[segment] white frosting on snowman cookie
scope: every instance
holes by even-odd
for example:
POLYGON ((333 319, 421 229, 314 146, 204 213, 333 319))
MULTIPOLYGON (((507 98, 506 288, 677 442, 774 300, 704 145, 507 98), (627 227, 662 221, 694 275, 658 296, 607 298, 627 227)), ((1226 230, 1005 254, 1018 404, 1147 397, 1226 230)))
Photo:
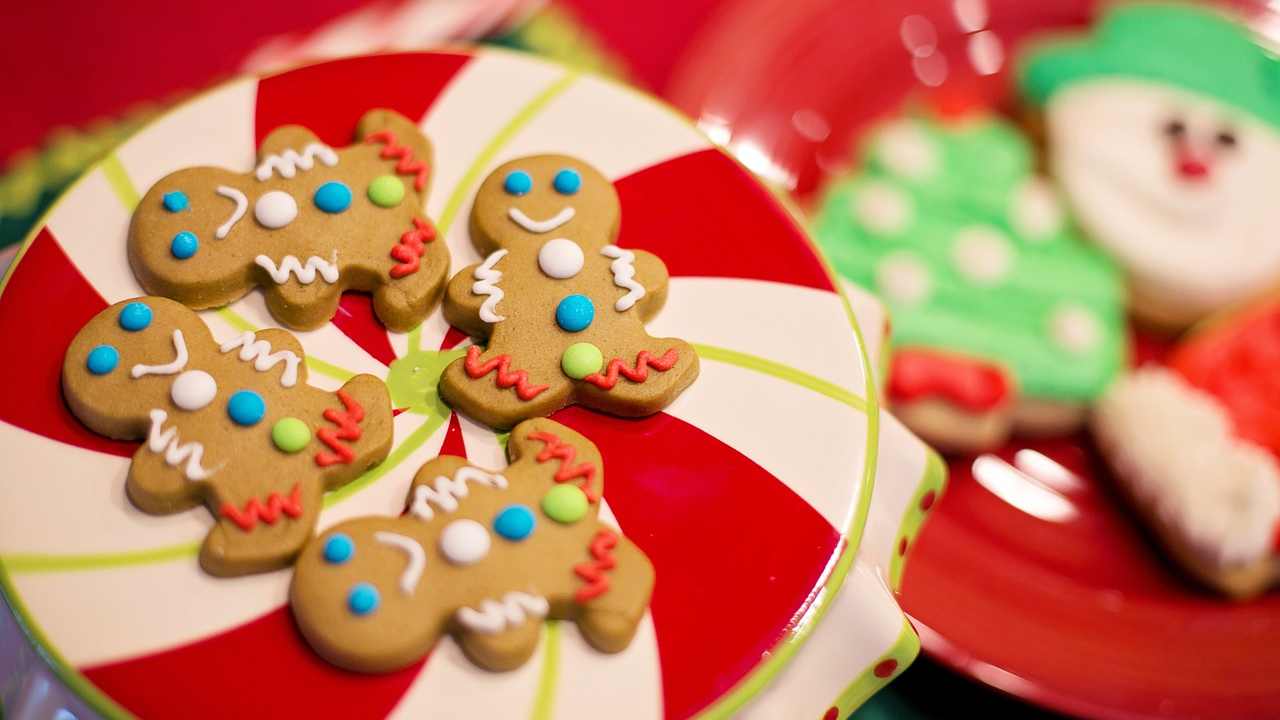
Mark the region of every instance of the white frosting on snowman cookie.
POLYGON ((1109 251, 1128 271, 1135 295, 1153 304, 1167 323, 1189 323, 1210 311, 1258 293, 1280 279, 1280 201, 1280 131, 1211 98, 1142 80, 1107 78, 1077 83, 1055 94, 1046 106, 1052 169, 1061 182, 1079 222, 1092 239, 1109 251))
POLYGON ((1280 468, 1267 450, 1234 436, 1228 415, 1213 396, 1189 385, 1178 374, 1163 368, 1145 368, 1117 382, 1094 410, 1093 428, 1119 476, 1143 505, 1154 509, 1161 520, 1181 533, 1189 546, 1206 560, 1223 567, 1252 564, 1269 555, 1280 512, 1280 468))

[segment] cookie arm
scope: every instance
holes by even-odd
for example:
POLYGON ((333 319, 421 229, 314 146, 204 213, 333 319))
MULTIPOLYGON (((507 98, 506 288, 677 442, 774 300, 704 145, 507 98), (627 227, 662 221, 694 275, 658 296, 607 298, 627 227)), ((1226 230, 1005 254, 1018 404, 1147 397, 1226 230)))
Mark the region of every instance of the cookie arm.
POLYGON ((452 325, 472 337, 487 338, 492 330, 492 324, 482 319, 481 314, 487 302, 491 311, 500 314, 502 295, 499 281, 490 280, 491 287, 485 287, 483 279, 477 280, 476 274, 484 263, 466 267, 453 276, 446 287, 443 308, 445 318, 452 325), (474 292, 478 284, 482 293, 474 292))
MULTIPOLYGON (((664 262, 654 254, 641 250, 633 250, 634 280, 644 290, 644 294, 635 303, 635 309, 646 321, 658 312, 665 302, 668 288, 669 274, 664 262)), ((617 280, 615 274, 615 285, 617 280)))

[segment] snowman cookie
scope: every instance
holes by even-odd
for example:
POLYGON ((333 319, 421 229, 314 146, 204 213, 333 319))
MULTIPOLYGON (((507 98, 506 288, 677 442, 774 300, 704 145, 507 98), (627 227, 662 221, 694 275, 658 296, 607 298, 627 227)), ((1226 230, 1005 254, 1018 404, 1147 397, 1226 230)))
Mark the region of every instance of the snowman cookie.
POLYGON ((492 427, 503 430, 526 418, 545 416, 572 402, 624 416, 650 415, 668 405, 698 374, 698 359, 692 347, 682 339, 649 337, 643 323, 657 312, 665 300, 668 274, 661 260, 649 253, 615 246, 620 220, 620 203, 614 187, 598 170, 575 158, 561 155, 541 155, 512 160, 494 170, 479 187, 470 218, 471 241, 485 260, 456 274, 448 284, 443 312, 451 324, 488 344, 468 348, 467 355, 447 367, 439 391, 451 406, 492 427))
POLYGON ((1020 81, 1024 96, 1043 111, 1051 172, 1060 182, 1085 233, 1119 262, 1129 277, 1131 308, 1140 320, 1163 328, 1180 329, 1213 311, 1260 294, 1280 281, 1280 242, 1275 241, 1280 212, 1274 189, 1280 185, 1280 62, 1254 42, 1242 27, 1211 9, 1190 5, 1133 4, 1117 6, 1086 36, 1059 39, 1036 46, 1022 59, 1020 81))
POLYGON ((953 117, 907 116, 884 125, 870 134, 860 170, 831 184, 814 222, 815 237, 840 274, 853 283, 877 292, 891 310, 894 344, 886 392, 896 414, 920 436, 947 450, 981 450, 1000 445, 1012 431, 1059 434, 1081 424, 1086 410, 1123 366, 1126 345, 1123 330, 1123 293, 1117 271, 1104 255, 1080 242, 1052 187, 1034 172, 1034 157, 1028 142, 1009 124, 977 111, 953 117))
POLYGON ((267 307, 279 322, 297 329, 312 329, 332 319, 344 290, 371 291, 377 317, 392 331, 406 331, 418 325, 439 300, 449 268, 448 250, 423 212, 431 173, 432 146, 411 121, 391 110, 371 110, 357 124, 355 144, 337 151, 321 142, 310 130, 293 125, 277 128, 262 141, 255 170, 244 174, 213 167, 187 168, 164 177, 149 190, 136 208, 128 236, 128 255, 135 274, 147 292, 169 297, 195 309, 217 307, 235 301, 256 286, 264 288, 267 307))
POLYGON ((392 440, 390 399, 383 382, 370 375, 356 375, 334 394, 308 385, 304 353, 296 339, 284 330, 272 329, 238 335, 218 344, 196 313, 173 300, 145 297, 114 304, 94 317, 73 339, 64 358, 62 382, 65 399, 73 414, 94 431, 112 438, 144 441, 132 459, 126 483, 127 495, 140 510, 156 514, 179 512, 203 503, 216 519, 200 550, 201 567, 213 575, 235 575, 272 570, 288 565, 311 536, 326 491, 349 482, 388 455, 392 440))
POLYGON ((1169 367, 1144 367, 1115 384, 1095 411, 1091 427, 1126 496, 1174 559, 1194 577, 1231 596, 1245 598, 1259 594, 1280 578, 1280 405, 1280 298, 1272 298, 1215 321, 1195 332, 1169 356, 1169 367))
POLYGON ((548 419, 533 419, 515 426, 506 445, 511 465, 501 471, 476 468, 460 457, 442 456, 427 463, 416 473, 402 516, 357 518, 333 527, 315 539, 298 558, 289 596, 299 628, 318 653, 334 664, 361 672, 386 672, 406 666, 429 652, 442 634, 453 634, 474 663, 491 670, 510 670, 523 664, 536 649, 544 618, 574 620, 588 642, 603 652, 619 652, 629 644, 647 607, 654 583, 654 570, 643 552, 598 517, 604 482, 604 466, 598 449, 581 435, 548 419))

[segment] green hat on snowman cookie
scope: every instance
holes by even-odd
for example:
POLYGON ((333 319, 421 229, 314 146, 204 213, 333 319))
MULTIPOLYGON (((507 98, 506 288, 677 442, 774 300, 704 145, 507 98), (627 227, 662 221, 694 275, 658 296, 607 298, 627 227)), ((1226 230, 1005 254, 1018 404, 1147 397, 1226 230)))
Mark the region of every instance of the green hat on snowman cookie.
POLYGON ((1241 26, 1210 9, 1182 4, 1136 4, 1115 8, 1100 21, 1089 36, 1044 42, 1025 55, 1020 66, 1019 83, 1026 98, 1040 106, 1060 91, 1080 81, 1110 78, 1144 80, 1208 96, 1251 115, 1280 130, 1280 62, 1257 45, 1241 26))

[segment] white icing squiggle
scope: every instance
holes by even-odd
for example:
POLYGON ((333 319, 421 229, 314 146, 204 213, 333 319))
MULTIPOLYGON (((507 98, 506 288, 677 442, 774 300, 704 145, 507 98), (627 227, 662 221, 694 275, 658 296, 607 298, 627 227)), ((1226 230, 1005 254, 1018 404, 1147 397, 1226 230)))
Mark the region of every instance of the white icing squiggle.
POLYGON ((234 201, 236 205, 230 218, 216 230, 215 235, 216 239, 224 239, 233 227, 244 215, 248 206, 247 197, 238 189, 228 186, 217 186, 216 193, 221 196, 226 197, 234 201))
POLYGON ((505 248, 492 252, 473 273, 476 280, 472 287, 473 294, 488 296, 482 304, 479 314, 480 319, 488 323, 496 323, 504 320, 505 316, 499 315, 495 312, 497 304, 504 298, 504 292, 496 286, 504 273, 495 269, 495 264, 509 253, 505 248))
POLYGON ((314 167, 314 163, 317 159, 326 166, 332 167, 338 164, 338 156, 333 149, 321 143, 315 142, 307 145, 300 154, 292 149, 286 149, 279 155, 274 154, 266 156, 256 169, 255 176, 260 182, 269 179, 274 171, 278 172, 283 178, 293 178, 296 174, 298 169, 309 170, 314 167))
POLYGON ((174 360, 169 363, 161 365, 152 365, 138 364, 134 365, 131 371, 131 376, 136 379, 148 375, 172 375, 181 372, 185 367, 188 361, 188 353, 183 334, 180 329, 174 329, 172 338, 176 353, 174 360))
POLYGON ((483 634, 496 634, 508 629, 522 625, 530 618, 540 620, 548 614, 550 607, 546 598, 528 593, 513 591, 505 594, 500 601, 488 599, 481 602, 479 611, 465 606, 457 610, 456 617, 459 623, 469 630, 483 634))
POLYGON ((162 409, 153 409, 149 412, 151 423, 148 439, 148 448, 155 453, 163 453, 164 460, 169 466, 176 467, 184 464, 183 473, 188 480, 195 481, 205 480, 213 475, 215 471, 204 468, 201 464, 203 453, 203 447, 201 443, 193 441, 180 445, 176 426, 166 430, 162 428, 168 414, 162 409))
POLYGON ((646 294, 644 287, 635 280, 634 253, 611 244, 602 248, 601 254, 614 259, 610 266, 615 286, 629 290, 623 297, 619 298, 615 304, 615 309, 620 312, 628 311, 640 299, 646 294))
POLYGON ((452 478, 441 475, 434 479, 434 488, 427 484, 418 485, 414 490, 414 497, 409 513, 424 521, 430 521, 435 517, 431 506, 432 502, 442 511, 450 513, 458 509, 458 498, 466 497, 468 493, 467 482, 473 482, 504 490, 508 485, 507 479, 502 474, 491 474, 476 467, 466 466, 459 469, 452 478))
POLYGON ((375 532, 374 537, 378 542, 395 547, 405 552, 408 557, 408 563, 400 578, 400 588, 407 595, 413 594, 422 576, 426 562, 425 552, 419 542, 405 535, 384 531, 375 532))
POLYGON ((510 219, 525 230, 532 233, 541 234, 554 230, 565 224, 575 216, 575 211, 573 207, 567 206, 549 219, 538 221, 533 220, 516 207, 510 207, 508 214, 510 219))
POLYGON ((331 261, 327 261, 317 256, 309 257, 304 266, 296 256, 290 255, 285 256, 278 266, 268 255, 257 255, 254 263, 266 270, 274 282, 281 284, 288 282, 291 274, 296 276, 299 282, 304 285, 310 284, 315 280, 317 273, 329 284, 335 283, 339 277, 339 270, 336 250, 334 250, 331 261))
POLYGON ((268 371, 282 361, 286 364, 280 379, 281 386, 292 387, 297 383, 298 367, 301 361, 297 354, 286 349, 272 353, 272 347, 267 340, 256 340, 253 332, 247 332, 222 344, 219 349, 224 353, 240 348, 238 356, 241 361, 253 361, 255 370, 262 372, 268 371))

